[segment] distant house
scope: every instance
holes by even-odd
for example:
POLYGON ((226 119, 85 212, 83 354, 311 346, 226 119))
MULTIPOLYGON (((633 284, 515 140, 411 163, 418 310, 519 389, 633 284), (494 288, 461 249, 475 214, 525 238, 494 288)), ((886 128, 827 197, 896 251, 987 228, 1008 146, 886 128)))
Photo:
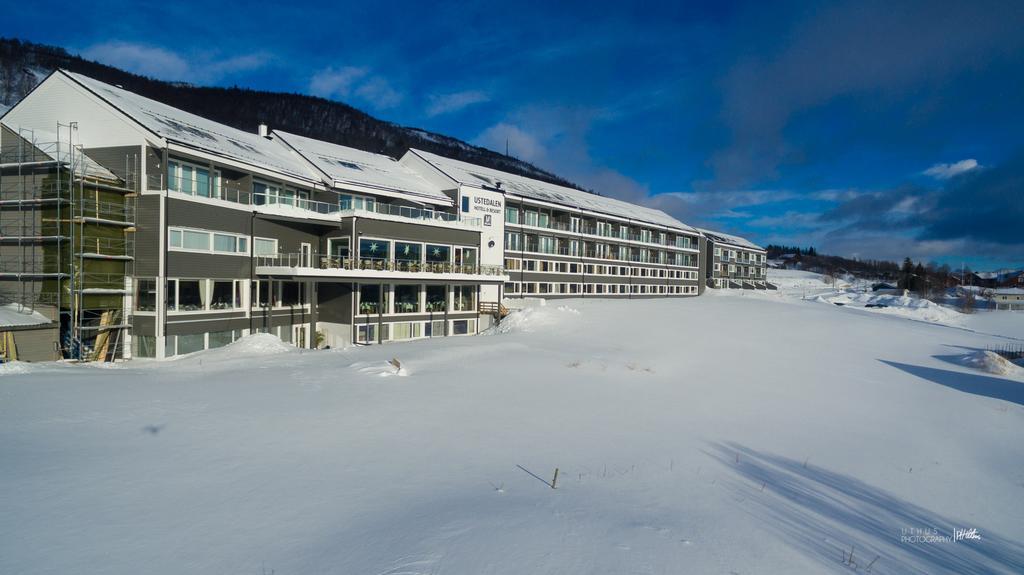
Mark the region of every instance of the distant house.
POLYGON ((872 284, 872 291, 892 290, 896 290, 899 288, 895 284, 882 282, 872 284))
POLYGON ((975 286, 992 288, 996 287, 997 278, 999 274, 996 272, 976 272, 971 274, 972 277, 969 280, 970 284, 975 286))
POLYGON ((1024 289, 1020 288, 1001 288, 994 291, 992 296, 992 300, 996 310, 1001 310, 1024 311, 1024 289))
POLYGON ((1003 269, 990 272, 978 272, 972 273, 968 279, 972 285, 989 288, 1008 288, 1019 287, 1024 288, 1024 270, 1003 269))
POLYGON ((997 276, 996 281, 997 287, 1002 288, 1006 287, 1008 288, 1019 287, 1024 288, 1024 270, 1014 270, 1012 271, 1002 272, 997 276))

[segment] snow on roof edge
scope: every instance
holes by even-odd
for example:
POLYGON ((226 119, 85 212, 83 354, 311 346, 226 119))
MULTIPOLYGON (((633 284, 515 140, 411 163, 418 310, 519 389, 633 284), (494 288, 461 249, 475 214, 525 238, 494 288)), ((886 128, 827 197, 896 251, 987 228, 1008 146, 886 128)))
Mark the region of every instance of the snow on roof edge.
POLYGON ((166 141, 292 178, 309 181, 319 180, 306 163, 293 157, 291 152, 278 144, 252 133, 232 127, 79 73, 59 68, 58 72, 148 132, 166 141))
POLYGON ((511 185, 500 188, 501 192, 597 212, 688 232, 697 232, 696 228, 680 221, 661 210, 550 183, 524 176, 443 156, 415 148, 409 150, 451 179, 463 185, 470 185, 496 190, 496 186, 492 183, 471 171, 489 172, 502 175, 501 183, 511 185), (460 177, 459 172, 475 176, 477 180, 464 176, 460 177))
POLYGON ((324 177, 326 182, 337 188, 339 184, 349 184, 374 188, 401 195, 407 195, 416 201, 427 201, 449 205, 454 201, 417 173, 392 157, 279 130, 272 130, 273 140, 293 151, 324 177))
POLYGON ((743 237, 716 231, 703 228, 697 228, 697 230, 717 243, 722 243, 736 246, 737 247, 762 251, 766 251, 766 249, 750 241, 743 237))

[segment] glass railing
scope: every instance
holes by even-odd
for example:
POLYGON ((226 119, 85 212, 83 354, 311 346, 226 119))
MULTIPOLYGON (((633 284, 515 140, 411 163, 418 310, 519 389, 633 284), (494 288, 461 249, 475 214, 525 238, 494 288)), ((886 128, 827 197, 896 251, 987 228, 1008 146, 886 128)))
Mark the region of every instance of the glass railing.
POLYGON ((472 226, 482 226, 482 218, 468 217, 453 213, 424 208, 420 208, 375 202, 371 207, 351 208, 346 206, 342 211, 378 213, 377 214, 396 216, 410 219, 436 221, 448 222, 452 223, 457 222, 472 226))
MULTIPOLYGON (((354 207, 351 202, 327 202, 309 199, 290 194, 279 194, 256 193, 226 185, 218 186, 214 183, 203 179, 192 179, 174 178, 171 191, 195 197, 201 197, 248 205, 287 210, 293 209, 322 215, 372 213, 422 221, 457 223, 477 227, 482 226, 482 218, 468 217, 459 214, 430 209, 376 202, 366 205, 354 207)), ((149 190, 164 190, 166 179, 161 173, 149 177, 149 190)))
POLYGON ((663 243, 656 235, 648 237, 641 234, 630 233, 626 234, 610 229, 599 229, 594 226, 581 225, 576 230, 572 230, 569 223, 557 221, 550 221, 545 227, 536 222, 510 222, 506 220, 507 224, 512 225, 572 232, 590 236, 643 243, 680 249, 698 249, 695 240, 681 245, 674 239, 667 238, 663 243))
POLYGON ((505 271, 502 266, 445 262, 441 263, 422 262, 365 258, 365 259, 291 253, 293 254, 255 255, 256 266, 299 268, 350 271, 356 270, 406 272, 411 273, 436 273, 482 275, 489 276, 504 275, 505 271))

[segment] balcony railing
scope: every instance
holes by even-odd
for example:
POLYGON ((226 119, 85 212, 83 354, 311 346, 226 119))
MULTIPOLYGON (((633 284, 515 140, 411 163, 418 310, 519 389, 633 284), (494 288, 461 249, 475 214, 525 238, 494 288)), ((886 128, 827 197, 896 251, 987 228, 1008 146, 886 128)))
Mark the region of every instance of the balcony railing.
MULTIPOLYGON (((300 197, 293 192, 271 194, 254 192, 239 189, 230 185, 217 186, 212 180, 175 178, 172 191, 188 195, 225 201, 246 205, 287 210, 298 210, 297 216, 307 212, 322 215, 357 215, 364 213, 387 215, 422 221, 458 223, 474 227, 482 227, 482 219, 432 209, 397 205, 380 202, 372 202, 368 206, 354 207, 349 201, 327 202, 300 197)), ((150 175, 148 190, 165 190, 165 179, 162 174, 150 175)))
POLYGON ((629 233, 625 234, 607 229, 599 229, 594 226, 580 225, 574 231, 569 224, 556 220, 551 220, 545 226, 538 222, 527 222, 523 221, 511 222, 506 219, 506 224, 528 226, 543 229, 571 232, 594 237, 645 243, 651 245, 694 250, 698 249, 695 240, 681 246, 673 239, 663 242, 655 235, 647 237, 641 234, 629 233))
POLYGON ((493 276, 506 275, 503 266, 472 264, 417 262, 398 260, 348 258, 305 254, 290 253, 288 254, 262 255, 255 256, 256 266, 298 268, 349 271, 362 270, 433 274, 459 274, 493 276))

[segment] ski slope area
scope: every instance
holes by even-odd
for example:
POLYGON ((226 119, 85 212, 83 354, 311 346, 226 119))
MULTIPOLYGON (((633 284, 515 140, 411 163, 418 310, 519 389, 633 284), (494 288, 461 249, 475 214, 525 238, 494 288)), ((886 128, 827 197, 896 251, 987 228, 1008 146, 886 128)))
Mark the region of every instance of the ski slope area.
POLYGON ((294 350, 269 336, 253 336, 226 348, 163 363, 141 362, 111 367, 13 363, 0 371, 0 573, 393 574, 853 573, 1021 573, 1024 561, 1024 376, 994 374, 969 361, 987 346, 1022 341, 1024 314, 1011 315, 999 332, 982 333, 782 295, 719 293, 707 298, 626 301, 588 300, 524 304, 490 335, 316 352, 294 350), (901 543, 906 530, 934 530, 945 537, 955 529, 977 529, 981 540, 901 543), (548 485, 558 467, 557 490, 548 485))

